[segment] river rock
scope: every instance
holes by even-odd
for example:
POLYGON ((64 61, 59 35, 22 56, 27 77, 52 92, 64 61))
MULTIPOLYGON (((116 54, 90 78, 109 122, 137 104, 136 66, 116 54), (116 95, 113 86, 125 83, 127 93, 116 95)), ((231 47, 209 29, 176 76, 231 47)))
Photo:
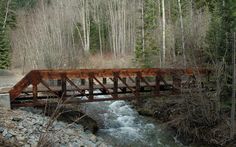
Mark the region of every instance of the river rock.
POLYGON ((22 118, 17 117, 13 117, 12 120, 12 121, 16 121, 17 122, 22 121, 22 118))
POLYGON ((17 134, 18 133, 12 130, 9 130, 9 132, 12 136, 16 136, 17 134))
POLYGON ((66 132, 66 133, 70 135, 74 135, 75 133, 75 131, 71 129, 67 129, 66 132))
POLYGON ((90 147, 97 147, 95 146, 97 145, 92 142, 87 140, 83 140, 83 141, 85 145, 85 146, 90 147))
POLYGON ((91 134, 90 136, 90 140, 95 143, 97 141, 97 137, 95 135, 91 134))
POLYGON ((24 141, 25 139, 25 137, 21 136, 16 136, 16 139, 19 141, 24 141))
MULTIPOLYGON (((17 143, 21 142, 21 146, 30 147, 36 147, 40 137, 44 132, 48 134, 47 139, 56 143, 52 146, 60 147, 64 145, 63 144, 67 147, 69 146, 74 147, 79 147, 84 146, 89 147, 93 147, 97 146, 96 142, 101 140, 101 139, 92 134, 88 131, 84 133, 83 126, 75 123, 71 124, 59 121, 55 121, 51 127, 50 125, 47 133, 45 129, 47 126, 47 124, 51 118, 40 115, 20 110, 14 110, 9 112, 10 114, 3 113, 4 120, 0 120, 0 124, 4 124, 0 128, 0 132, 5 140, 13 143, 17 142, 17 143), (14 114, 14 111, 18 112, 14 114), (8 127, 2 127, 6 125, 8 127)), ((1 108, 0 111, 1 113, 1 108)))
POLYGON ((11 133, 7 132, 4 136, 5 139, 8 140, 12 138, 13 136, 11 133))
POLYGON ((97 141, 96 144, 96 146, 99 146, 102 142, 101 141, 97 141))
POLYGON ((105 143, 101 143, 98 147, 108 147, 105 143))
POLYGON ((29 144, 25 144, 24 147, 31 147, 31 145, 29 144))
POLYGON ((0 133, 3 133, 5 129, 2 127, 0 127, 0 133))
POLYGON ((21 125, 20 125, 16 127, 20 130, 23 130, 25 128, 21 125))

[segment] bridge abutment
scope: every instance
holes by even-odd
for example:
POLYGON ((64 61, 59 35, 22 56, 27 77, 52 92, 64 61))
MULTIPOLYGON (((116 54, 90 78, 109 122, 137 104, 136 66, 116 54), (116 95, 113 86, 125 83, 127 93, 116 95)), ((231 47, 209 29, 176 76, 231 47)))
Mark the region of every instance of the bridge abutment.
POLYGON ((9 94, 0 94, 0 107, 4 107, 8 109, 11 109, 10 102, 10 98, 9 94))

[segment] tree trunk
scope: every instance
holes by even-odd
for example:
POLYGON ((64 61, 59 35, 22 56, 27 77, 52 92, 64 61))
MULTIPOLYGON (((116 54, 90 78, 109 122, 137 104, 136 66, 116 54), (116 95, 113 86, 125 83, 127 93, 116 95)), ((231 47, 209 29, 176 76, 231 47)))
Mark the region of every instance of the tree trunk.
POLYGON ((88 53, 90 48, 90 23, 89 16, 90 18, 89 13, 89 5, 87 1, 88 0, 83 0, 82 3, 83 1, 82 9, 83 13, 82 17, 83 21, 82 19, 83 23, 82 21, 83 29, 83 33, 84 45, 84 49, 85 53, 88 53))
POLYGON ((142 19, 141 17, 142 21, 142 50, 144 56, 145 47, 145 43, 144 34, 145 29, 144 31, 144 0, 142 0, 142 4, 141 15, 142 19))
POLYGON ((191 0, 190 3, 190 16, 191 30, 191 36, 193 33, 193 0, 191 0))
POLYGON ((233 139, 235 134, 235 96, 236 86, 235 88, 236 82, 236 76, 235 78, 236 74, 235 59, 235 54, 236 50, 235 52, 236 46, 235 48, 236 44, 236 40, 235 42, 236 36, 235 31, 234 33, 234 44, 233 51, 234 49, 233 54, 233 77, 232 92, 232 99, 231 114, 231 125, 230 134, 230 138, 233 139))
POLYGON ((3 25, 2 29, 3 27, 3 32, 6 27, 8 16, 9 10, 9 6, 11 2, 11 0, 8 0, 6 8, 6 11, 4 19, 3 25))
POLYGON ((183 22, 182 9, 181 2, 182 1, 178 0, 179 13, 180 17, 181 32, 182 46, 183 59, 184 61, 183 60, 184 63, 185 68, 186 66, 186 57, 185 44, 184 29, 183 22))
POLYGON ((163 36, 162 45, 163 49, 162 54, 163 52, 162 58, 162 62, 165 67, 166 53, 166 34, 165 29, 166 23, 165 18, 166 20, 165 15, 165 0, 162 0, 162 38, 163 36))

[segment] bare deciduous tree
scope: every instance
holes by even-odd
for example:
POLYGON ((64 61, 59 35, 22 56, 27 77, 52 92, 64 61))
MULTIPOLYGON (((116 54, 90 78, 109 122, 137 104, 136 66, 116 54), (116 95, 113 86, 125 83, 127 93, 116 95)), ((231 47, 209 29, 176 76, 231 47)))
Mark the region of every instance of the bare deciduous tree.
POLYGON ((179 12, 180 19, 181 33, 182 45, 182 49, 183 57, 184 65, 186 68, 186 58, 185 43, 184 30, 183 19, 182 8, 181 4, 181 0, 178 0, 178 4, 179 12))

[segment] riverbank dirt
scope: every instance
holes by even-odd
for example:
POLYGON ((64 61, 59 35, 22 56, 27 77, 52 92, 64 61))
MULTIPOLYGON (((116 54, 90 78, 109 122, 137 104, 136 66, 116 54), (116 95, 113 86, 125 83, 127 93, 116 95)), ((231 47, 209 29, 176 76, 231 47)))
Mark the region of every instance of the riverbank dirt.
POLYGON ((230 118, 230 110, 225 109, 223 113, 218 118, 215 112, 214 101, 209 98, 203 99, 198 95, 194 97, 192 93, 191 95, 179 95, 181 96, 172 95, 167 97, 149 98, 144 99, 142 104, 138 105, 134 103, 136 109, 140 115, 148 116, 153 118, 160 123, 167 127, 165 128, 170 130, 170 128, 174 130, 178 139, 185 145, 189 145, 193 144, 196 145, 219 146, 226 146, 230 147, 232 146, 236 146, 236 140, 229 140, 230 118))

